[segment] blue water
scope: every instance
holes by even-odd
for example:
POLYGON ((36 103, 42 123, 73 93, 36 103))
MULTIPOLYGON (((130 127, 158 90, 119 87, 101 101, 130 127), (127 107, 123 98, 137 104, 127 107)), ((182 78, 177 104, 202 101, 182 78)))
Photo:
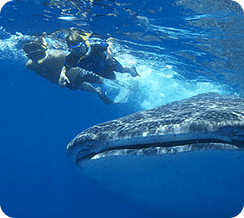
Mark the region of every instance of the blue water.
POLYGON ((111 1, 29 0, 14 0, 3 6, 0 16, 0 62, 1 66, 0 81, 0 118, 1 122, 0 131, 1 140, 0 153, 0 203, 3 210, 8 216, 16 218, 63 217, 77 218, 116 217, 134 217, 147 218, 146 215, 138 213, 111 197, 80 175, 76 167, 69 162, 66 156, 66 145, 79 132, 95 124, 120 117, 138 111, 206 92, 213 91, 223 94, 232 94, 244 96, 244 79, 243 75, 244 61, 244 39, 243 35, 244 17, 242 8, 236 3, 231 1, 189 0, 176 1, 172 0, 162 1, 153 0, 111 1), (50 33, 58 29, 72 27, 80 28, 92 31, 106 37, 113 37, 115 57, 123 64, 136 66, 141 77, 133 78, 117 73, 118 83, 106 80, 102 87, 112 99, 120 104, 106 106, 94 94, 60 88, 25 68, 26 57, 21 49, 24 41, 33 34, 50 33))

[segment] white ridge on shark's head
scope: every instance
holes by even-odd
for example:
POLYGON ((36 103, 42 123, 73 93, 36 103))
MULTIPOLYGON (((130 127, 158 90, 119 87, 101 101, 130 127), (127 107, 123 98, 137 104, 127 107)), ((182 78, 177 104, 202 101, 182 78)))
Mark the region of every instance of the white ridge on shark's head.
POLYGON ((141 211, 148 213, 152 217, 227 217, 232 217, 240 211, 244 203, 244 99, 234 96, 223 96, 216 93, 208 93, 198 95, 188 99, 171 103, 149 110, 138 112, 134 114, 94 126, 82 132, 71 141, 67 148, 68 158, 77 165, 83 174, 118 198, 141 211))

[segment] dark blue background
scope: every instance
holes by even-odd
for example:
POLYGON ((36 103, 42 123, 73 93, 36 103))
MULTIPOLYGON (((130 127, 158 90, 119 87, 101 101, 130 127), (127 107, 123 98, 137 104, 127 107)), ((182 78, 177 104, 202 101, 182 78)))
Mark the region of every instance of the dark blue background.
POLYGON ((0 163, 1 168, 0 179, 0 200, 2 209, 8 216, 17 218, 48 217, 81 217, 90 218, 99 216, 102 217, 143 217, 109 196, 97 187, 92 184, 80 174, 75 166, 69 162, 66 156, 66 146, 69 141, 82 130, 92 125, 129 113, 127 106, 107 106, 100 102, 97 96, 87 93, 78 91, 74 92, 67 89, 62 89, 39 77, 32 72, 25 69, 24 63, 8 62, 1 60, 1 77, 0 96, 1 108, 0 118, 1 122, 0 131, 1 138, 0 163))
MULTIPOLYGON (((81 175, 73 164, 69 162, 66 156, 66 146, 73 137, 84 129, 96 124, 128 114, 135 111, 128 105, 118 105, 106 106, 94 94, 60 88, 58 85, 54 85, 25 68, 25 63, 21 61, 0 59, 1 70, 0 77, 0 119, 1 123, 0 130, 1 143, 0 150, 0 204, 2 209, 8 216, 17 218, 60 217, 68 217, 72 218, 81 217, 87 218, 100 217, 144 217, 109 196, 81 175)), ((74 24, 63 22, 54 18, 47 21, 39 16, 43 11, 45 7, 36 1, 13 1, 5 5, 1 13, 0 25, 10 33, 20 32, 24 34, 40 33, 44 31, 50 32, 60 28, 67 28, 74 24)))
POLYGON ((131 109, 125 105, 115 106, 105 106, 96 96, 89 93, 64 89, 54 85, 25 68, 25 63, 21 62, 1 60, 0 89, 0 102, 1 106, 0 115, 1 124, 0 129, 1 142, 0 155, 0 163, 1 167, 0 176, 0 205, 3 211, 9 216, 14 218, 61 217, 81 217, 90 218, 99 216, 102 217, 143 217, 110 197, 83 177, 75 166, 69 162, 66 156, 66 144, 79 132, 92 125, 130 113, 131 109))
MULTIPOLYGON (((0 135, 1 139, 0 146, 0 204, 3 210, 8 216, 16 218, 48 218, 53 217, 68 218, 93 218, 98 217, 114 218, 135 217, 146 218, 146 216, 134 211, 108 195, 81 175, 73 164, 69 162, 66 156, 66 146, 70 140, 83 130, 98 123, 113 119, 132 113, 138 110, 130 102, 123 104, 106 106, 94 94, 66 89, 62 89, 25 68, 23 59, 0 58, 0 135)), ((118 13, 117 16, 96 16, 91 14, 88 18, 89 26, 81 26, 103 35, 109 33, 114 37, 120 40, 129 40, 122 32, 140 32, 162 38, 161 42, 155 41, 137 41, 148 49, 152 46, 157 46, 159 54, 171 55, 175 63, 170 63, 166 58, 162 65, 170 64, 182 74, 182 82, 184 77, 195 79, 198 75, 205 81, 207 75, 211 79, 222 78, 222 71, 224 76, 228 75, 225 70, 226 66, 218 65, 216 60, 213 61, 213 56, 218 52, 211 54, 215 49, 205 49, 209 48, 218 48, 220 53, 225 50, 224 45, 222 51, 218 43, 218 38, 225 37, 228 30, 224 25, 222 19, 223 29, 212 29, 216 35, 210 34, 202 41, 206 30, 196 26, 189 27, 184 19, 189 11, 180 6, 176 6, 173 1, 164 2, 160 1, 135 1, 120 2, 120 7, 113 1, 107 1, 110 8, 105 7, 105 11, 100 11, 101 7, 95 6, 91 9, 94 14, 114 13, 114 7, 118 13), (177 55, 178 49, 189 53, 195 62, 190 58, 184 59, 177 55), (184 35, 184 29, 199 37, 199 47, 195 46, 196 42, 191 35, 184 35), (156 11, 162 6, 163 14, 148 12, 149 8, 156 11), (158 29, 147 24, 147 18, 158 25, 158 29), (175 27, 171 32, 167 29, 160 29, 160 27, 175 27), (216 67, 217 73, 211 68, 216 67), (140 20, 137 15, 144 17, 140 20), (213 36, 213 42, 209 36, 213 36), (172 35, 168 34, 168 30, 172 35)), ((71 22, 66 22, 56 18, 61 15, 59 10, 51 9, 49 14, 43 11, 49 9, 40 1, 16 0, 9 3, 3 8, 0 18, 0 26, 6 29, 10 34, 16 34, 16 31, 25 34, 51 32, 60 28, 68 28, 75 25, 71 22)), ((235 36, 239 34, 243 40, 243 33, 237 30, 230 29, 235 36)), ((240 77, 225 80, 238 83, 240 77)), ((244 62, 239 59, 238 63, 233 66, 239 66, 244 62)), ((135 46, 136 39, 134 38, 130 46, 135 46)), ((220 65, 225 57, 220 56, 220 65)), ((234 76, 235 69, 229 73, 234 76)), ((147 52, 143 51, 139 54, 143 55, 147 52)), ((8 37, 0 35, 1 39, 8 37)), ((234 54, 239 54, 233 48, 234 54)), ((243 81, 239 84, 243 88, 243 81)))

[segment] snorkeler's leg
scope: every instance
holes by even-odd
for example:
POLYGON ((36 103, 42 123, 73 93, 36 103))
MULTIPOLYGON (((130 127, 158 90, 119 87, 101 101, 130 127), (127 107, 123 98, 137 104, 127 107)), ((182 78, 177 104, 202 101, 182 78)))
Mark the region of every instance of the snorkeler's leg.
POLYGON ((89 83, 103 84, 103 77, 100 76, 90 71, 86 71, 82 69, 83 71, 83 76, 82 74, 83 81, 85 81, 89 83))
POLYGON ((99 84, 103 84, 103 80, 104 82, 103 77, 99 76, 98 75, 99 79, 95 82, 93 83, 99 84))
POLYGON ((113 103, 113 101, 109 99, 106 95, 101 89, 100 87, 96 88, 91 85, 90 83, 84 82, 80 85, 79 89, 85 91, 96 93, 99 98, 101 99, 104 104, 108 105, 113 103))
POLYGON ((132 67, 127 67, 123 66, 122 71, 122 73, 128 73, 133 77, 140 76, 137 71, 135 67, 134 66, 132 67))
POLYGON ((100 99, 101 99, 103 103, 107 105, 115 103, 113 101, 108 98, 108 96, 106 96, 106 94, 102 91, 100 87, 99 87, 95 89, 99 92, 96 93, 100 99))
POLYGON ((137 71, 135 67, 133 66, 134 67, 129 67, 123 66, 114 58, 113 58, 107 62, 109 63, 109 64, 111 68, 115 71, 123 73, 128 73, 133 77, 140 76, 137 71))

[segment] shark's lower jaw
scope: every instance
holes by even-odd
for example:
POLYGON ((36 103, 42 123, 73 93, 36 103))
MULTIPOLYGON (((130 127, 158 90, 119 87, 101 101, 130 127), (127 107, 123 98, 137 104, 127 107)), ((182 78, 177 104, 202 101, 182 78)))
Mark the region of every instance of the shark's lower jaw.
POLYGON ((168 153, 189 152, 194 150, 207 149, 244 149, 244 127, 230 127, 226 126, 215 131, 198 132, 175 134, 155 135, 143 137, 144 136, 140 136, 129 138, 123 138, 109 141, 109 140, 103 142, 94 140, 87 140, 84 142, 80 142, 78 138, 68 150, 71 161, 77 164, 80 161, 93 158, 99 158, 103 157, 107 155, 118 155, 122 154, 131 155, 160 155, 168 153))
POLYGON ((244 150, 231 145, 218 143, 214 144, 202 144, 202 149, 193 149, 194 145, 188 145, 166 148, 124 149, 106 151, 95 155, 89 159, 79 161, 77 164, 83 174, 112 195, 140 211, 156 218, 167 217, 186 217, 191 218, 200 217, 207 217, 211 218, 222 217, 234 217, 240 212, 243 206, 244 198, 244 150))
MULTIPOLYGON (((129 155, 138 156, 162 155, 170 153, 176 153, 187 152, 204 149, 206 150, 213 149, 240 149, 244 148, 244 141, 234 141, 228 138, 227 140, 220 139, 217 137, 215 138, 205 138, 191 139, 179 141, 172 141, 149 143, 122 145, 120 140, 120 146, 116 146, 115 147, 116 143, 111 143, 114 145, 107 146, 107 149, 94 150, 89 148, 91 146, 95 147, 93 143, 89 142, 89 146, 84 146, 80 145, 80 149, 77 153, 76 160, 76 165, 80 161, 88 159, 94 159, 101 158, 107 156, 129 155)), ((143 140, 139 139, 137 140, 143 142, 143 140)), ((106 147, 102 145, 98 145, 101 147, 106 147)))
POLYGON ((221 143, 216 143, 210 142, 208 143, 195 143, 183 145, 173 146, 161 147, 159 146, 160 144, 154 146, 150 145, 147 147, 143 147, 139 149, 133 148, 117 148, 99 153, 92 156, 91 159, 97 159, 112 156, 118 156, 122 155, 131 156, 156 156, 160 155, 160 156, 168 154, 173 154, 187 152, 191 152, 197 150, 221 150, 234 149, 238 149, 238 147, 234 145, 221 143))

